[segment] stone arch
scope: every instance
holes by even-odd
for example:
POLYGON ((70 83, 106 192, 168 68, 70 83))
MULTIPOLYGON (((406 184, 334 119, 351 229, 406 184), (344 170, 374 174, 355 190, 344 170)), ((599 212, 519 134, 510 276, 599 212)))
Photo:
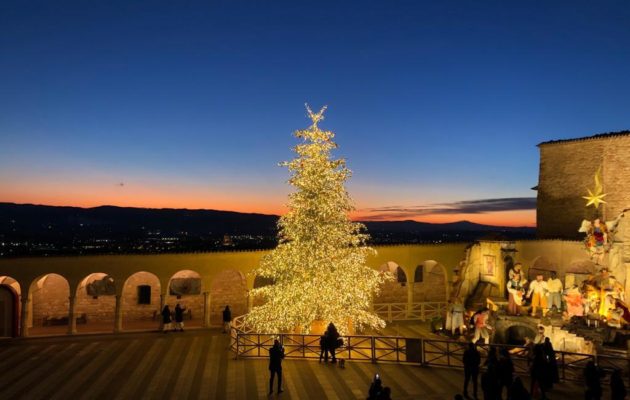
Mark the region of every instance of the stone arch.
POLYGON ((31 328, 30 335, 47 334, 62 334, 66 333, 68 326, 70 286, 65 277, 55 273, 49 273, 33 280, 30 286, 29 291, 30 305, 31 309, 29 315, 28 327, 31 328))
POLYGON ((378 304, 381 303, 407 303, 407 277, 403 268, 393 261, 389 261, 379 267, 379 271, 384 272, 391 272, 394 276, 394 280, 386 282, 381 285, 379 295, 374 299, 374 303, 378 304))
POLYGON ((222 313, 226 305, 229 305, 232 313, 232 318, 242 315, 247 313, 247 288, 245 275, 240 271, 233 269, 227 269, 222 271, 213 278, 210 290, 211 301, 210 314, 210 321, 212 325, 221 325, 222 321, 222 313))
POLYGON ((413 295, 413 302, 420 302, 429 301, 434 302, 443 302, 447 300, 447 292, 448 288, 447 281, 447 273, 445 267, 441 264, 433 260, 425 260, 416 267, 416 272, 422 271, 423 275, 422 281, 417 283, 415 278, 414 280, 413 295))
POLYGON ((15 279, 9 276, 0 276, 0 285, 3 285, 10 286, 12 289, 17 295, 19 298, 21 295, 21 287, 19 282, 15 279))
POLYGON ((19 328, 19 311, 20 303, 19 299, 20 293, 20 288, 19 284, 15 279, 5 276, 0 276, 0 338, 5 337, 14 337, 18 336, 19 328))
POLYGON ((172 313, 174 313, 175 306, 179 303, 185 309, 184 314, 184 322, 185 326, 202 327, 204 324, 204 293, 203 281, 200 274, 197 271, 186 269, 177 272, 170 277, 168 284, 165 305, 168 304, 172 313))
POLYGON ((106 273, 98 272, 87 275, 76 288, 75 307, 75 315, 77 332, 108 332, 113 330, 114 326, 116 302, 116 287, 114 279, 106 273))
POLYGON ((121 300, 122 324, 124 329, 128 330, 141 329, 155 329, 159 326, 160 316, 160 303, 161 287, 159 278, 155 274, 145 271, 140 271, 131 275, 126 279, 122 289, 121 300))
POLYGON ((558 271, 558 266, 554 263, 547 257, 543 255, 544 256, 539 256, 534 259, 530 267, 527 272, 527 280, 530 281, 535 280, 537 274, 543 273, 544 279, 548 278, 551 271, 558 271))

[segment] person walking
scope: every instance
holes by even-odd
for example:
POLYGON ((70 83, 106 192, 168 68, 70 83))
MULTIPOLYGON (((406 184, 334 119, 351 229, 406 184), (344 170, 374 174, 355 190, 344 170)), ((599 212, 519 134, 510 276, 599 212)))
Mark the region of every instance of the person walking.
POLYGON ((232 319, 231 309, 230 311, 229 305, 226 305, 225 309, 223 311, 223 333, 226 333, 230 331, 230 327, 232 319))
POLYGON ((472 380, 473 388, 474 399, 477 399, 478 389, 478 381, 479 368, 481 360, 480 354, 478 350, 476 349, 476 345, 470 342, 468 346, 463 355, 464 373, 464 396, 468 399, 468 385, 470 380, 472 380))
POLYGON ((336 350, 339 346, 338 341, 340 336, 335 325, 331 322, 328 326, 325 335, 327 339, 327 348, 328 350, 325 355, 326 363, 328 360, 328 352, 329 350, 332 356, 331 363, 336 363, 336 350))
POLYGON ((171 312, 169 306, 166 304, 162 310, 161 314, 162 316, 163 328, 163 332, 166 333, 170 330, 172 329, 172 321, 171 312))
POLYGON ((182 306, 178 303, 177 302, 175 309, 175 331, 179 330, 178 329, 182 332, 184 331, 183 326, 184 328, 183 315, 185 308, 181 307, 182 306))
POLYGON ((273 384, 275 375, 279 376, 278 377, 277 384, 277 393, 279 394, 283 392, 282 387, 282 360, 285 358, 284 349, 280 344, 280 342, 276 339, 273 346, 269 350, 269 368, 270 372, 269 391, 270 396, 273 392, 273 384))

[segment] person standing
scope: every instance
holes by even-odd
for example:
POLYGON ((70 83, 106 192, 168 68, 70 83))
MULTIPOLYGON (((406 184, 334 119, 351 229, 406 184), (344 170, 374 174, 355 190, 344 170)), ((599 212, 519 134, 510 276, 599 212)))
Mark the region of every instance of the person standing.
POLYGON ((547 360, 550 374, 550 382, 553 384, 559 383, 559 372, 556 358, 556 354, 550 339, 549 337, 545 337, 543 345, 545 356, 547 360))
POLYGON ((507 311, 509 315, 515 316, 520 315, 520 307, 522 303, 524 288, 525 283, 526 285, 526 280, 522 280, 520 274, 516 273, 512 277, 507 284, 507 289, 509 294, 508 301, 507 311))
POLYGON ((508 275, 510 280, 514 279, 514 276, 518 274, 518 275, 522 277, 523 276, 522 265, 521 263, 517 263, 509 270, 508 275))
POLYGON ((285 358, 284 349, 280 344, 280 342, 276 339, 273 346, 269 351, 269 367, 270 373, 269 392, 270 396, 273 392, 273 384, 275 375, 279 376, 278 377, 277 384, 277 393, 279 394, 283 392, 282 387, 282 360, 285 358))
POLYGON ((472 380, 473 388, 474 399, 477 399, 478 387, 478 380, 479 368, 481 360, 480 354, 478 350, 476 349, 476 345, 470 342, 468 346, 463 355, 464 373, 464 396, 468 399, 468 384, 470 380, 472 380))
POLYGON ((543 279, 543 274, 538 274, 535 281, 531 282, 527 296, 529 298, 531 298, 532 312, 531 316, 535 317, 537 313, 537 308, 541 308, 543 317, 547 314, 547 302, 546 298, 547 290, 547 283, 543 279))
POLYGON ((163 325, 163 332, 166 333, 170 330, 172 329, 172 320, 171 313, 170 309, 168 305, 165 305, 161 312, 163 325))
POLYGON ((320 347, 320 351, 319 362, 321 363, 325 355, 325 359, 327 363, 328 357, 328 348, 327 343, 328 345, 328 340, 325 332, 324 334, 320 336, 320 343, 319 341, 320 347))
POLYGON ((332 358, 331 363, 336 363, 336 350, 339 346, 338 341, 340 336, 335 325, 331 322, 328 326, 325 335, 327 339, 327 348, 328 350, 325 355, 325 361, 328 362, 328 351, 330 351, 332 358))
POLYGON ((551 378, 549 374, 548 364, 544 352, 543 345, 536 345, 534 348, 534 359, 530 370, 531 384, 530 391, 533 397, 537 390, 539 390, 541 394, 541 399, 546 399, 546 395, 545 392, 549 389, 551 378))
POLYGON ((562 308, 561 302, 563 289, 563 285, 560 279, 558 279, 555 271, 552 271, 549 278, 547 282, 548 296, 548 310, 550 310, 555 306, 557 312, 561 312, 562 308))
POLYGON ((485 344, 489 344, 489 330, 493 329, 487 324, 489 316, 489 311, 486 307, 483 310, 474 316, 474 335, 472 343, 476 343, 480 338, 483 338, 485 344))
POLYGON ((455 335, 455 331, 457 328, 459 335, 463 335, 465 332, 466 326, 464 322, 464 316, 465 308, 460 298, 456 298, 453 302, 451 306, 451 332, 453 337, 455 335))
POLYGON ((223 311, 223 333, 226 333, 230 331, 230 328, 232 317, 231 311, 228 304, 223 311))
POLYGON ((183 326, 184 328, 183 315, 185 308, 181 307, 182 306, 178 303, 177 302, 175 309, 175 331, 179 330, 178 329, 182 332, 184 331, 183 326))

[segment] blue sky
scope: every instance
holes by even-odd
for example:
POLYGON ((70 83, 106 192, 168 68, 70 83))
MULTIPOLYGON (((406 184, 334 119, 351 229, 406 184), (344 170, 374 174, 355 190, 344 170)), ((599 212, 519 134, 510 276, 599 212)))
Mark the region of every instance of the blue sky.
MULTIPOLYGON (((216 208, 258 212, 281 212, 288 192, 287 173, 276 164, 291 157, 292 131, 308 126, 303 104, 329 107, 323 127, 336 132, 340 156, 346 157, 354 175, 348 186, 362 216, 370 216, 371 209, 420 207, 490 199, 533 197, 538 174, 538 143, 545 140, 575 137, 630 128, 630 3, 623 1, 600 2, 578 1, 472 1, 250 2, 243 1, 197 2, 69 2, 3 1, 0 8, 0 201, 89 206, 108 204, 160 207, 216 208)), ((413 219, 440 221, 463 219, 534 224, 534 212, 529 205, 522 210, 410 215, 413 219)))

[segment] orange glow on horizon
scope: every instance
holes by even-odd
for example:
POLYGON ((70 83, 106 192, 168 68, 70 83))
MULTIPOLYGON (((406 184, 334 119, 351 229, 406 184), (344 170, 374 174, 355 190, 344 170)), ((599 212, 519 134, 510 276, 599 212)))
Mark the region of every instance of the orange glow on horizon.
MULTIPOLYGON (((9 182, 0 180, 0 202, 11 202, 21 204, 36 204, 56 206, 69 206, 89 208, 107 205, 123 207, 154 208, 203 209, 281 215, 286 212, 287 195, 290 189, 280 190, 268 187, 264 181, 259 185, 224 187, 189 184, 170 185, 162 183, 148 182, 133 182, 115 185, 109 178, 98 177, 90 180, 81 178, 52 180, 48 179, 17 179, 9 182)), ((536 222, 536 210, 524 210, 468 214, 433 214, 405 217, 376 217, 376 214, 365 211, 370 205, 362 203, 363 210, 353 212, 350 217, 354 220, 386 220, 390 221, 405 220, 433 223, 447 223, 465 220, 481 224, 500 226, 525 226, 534 227, 536 222)), ((379 205, 387 199, 378 199, 379 205)))

